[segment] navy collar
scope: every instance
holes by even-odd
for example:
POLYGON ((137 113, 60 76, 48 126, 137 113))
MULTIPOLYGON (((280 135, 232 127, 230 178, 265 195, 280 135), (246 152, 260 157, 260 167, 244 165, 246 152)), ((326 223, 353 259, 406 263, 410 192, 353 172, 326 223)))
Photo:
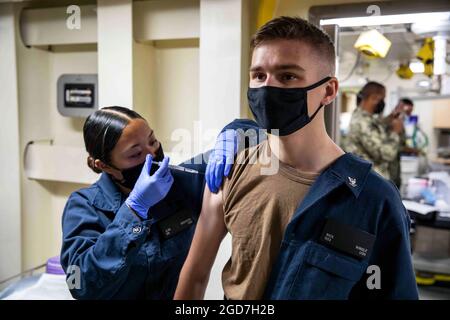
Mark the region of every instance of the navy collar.
POLYGON ((316 203, 322 199, 332 191, 344 184, 349 188, 355 198, 357 198, 363 189, 371 169, 371 163, 361 159, 350 153, 346 153, 337 159, 321 173, 311 187, 309 191, 295 212, 293 217, 286 228, 285 234, 289 235, 293 234, 292 231, 295 227, 297 222, 304 213, 316 203))
POLYGON ((93 201, 93 205, 99 209, 110 211, 117 212, 122 204, 124 196, 118 187, 107 173, 102 173, 98 181, 95 183, 99 189, 93 201))
POLYGON ((371 163, 356 156, 351 153, 346 153, 340 157, 328 167, 326 171, 329 171, 346 185, 347 185, 357 199, 361 192, 366 182, 367 177, 370 172, 372 165, 371 163))

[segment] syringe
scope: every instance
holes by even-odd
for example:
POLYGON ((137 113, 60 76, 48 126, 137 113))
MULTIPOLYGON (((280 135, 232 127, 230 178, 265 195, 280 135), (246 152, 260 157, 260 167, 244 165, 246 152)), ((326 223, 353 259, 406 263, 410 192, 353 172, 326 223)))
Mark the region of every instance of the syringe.
MULTIPOLYGON (((175 170, 182 171, 194 174, 199 174, 200 172, 193 169, 191 169, 176 165, 174 165, 168 164, 169 168, 175 170)), ((158 162, 154 161, 153 163, 158 164, 156 165, 161 166, 162 162, 158 162)))

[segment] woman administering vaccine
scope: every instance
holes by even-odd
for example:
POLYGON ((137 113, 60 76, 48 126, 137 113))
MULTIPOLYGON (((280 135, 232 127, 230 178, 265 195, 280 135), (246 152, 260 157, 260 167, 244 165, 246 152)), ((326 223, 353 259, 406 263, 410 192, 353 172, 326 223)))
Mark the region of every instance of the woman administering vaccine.
MULTIPOLYGON (((99 180, 92 185, 72 193, 65 207, 62 220, 63 238, 61 253, 61 262, 66 273, 68 286, 74 298, 81 299, 172 299, 181 268, 187 255, 201 204, 206 163, 191 166, 187 171, 169 169, 169 158, 165 157, 161 144, 148 124, 139 114, 129 109, 120 107, 108 107, 97 111, 87 118, 83 130, 85 146, 88 153, 88 166, 97 173, 101 173, 99 180)), ((227 156, 217 146, 213 153, 215 161, 209 164, 210 179, 221 179, 224 168, 219 158, 227 156)), ((243 120, 236 120, 225 128, 233 129, 254 127, 254 123, 243 120)), ((220 135, 216 146, 222 145, 220 135)))

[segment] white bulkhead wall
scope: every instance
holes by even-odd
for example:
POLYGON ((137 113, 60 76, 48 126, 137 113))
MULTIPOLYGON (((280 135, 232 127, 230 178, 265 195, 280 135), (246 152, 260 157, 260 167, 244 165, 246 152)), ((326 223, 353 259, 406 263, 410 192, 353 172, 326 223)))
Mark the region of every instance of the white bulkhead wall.
POLYGON ((14 9, 12 4, 0 4, 0 109, 2 113, 2 124, 0 128, 0 157, 1 161, 0 170, 0 259, 0 279, 5 279, 18 273, 21 269, 21 232, 20 165, 19 132, 18 97, 16 51, 15 42, 16 28, 14 16, 14 9))

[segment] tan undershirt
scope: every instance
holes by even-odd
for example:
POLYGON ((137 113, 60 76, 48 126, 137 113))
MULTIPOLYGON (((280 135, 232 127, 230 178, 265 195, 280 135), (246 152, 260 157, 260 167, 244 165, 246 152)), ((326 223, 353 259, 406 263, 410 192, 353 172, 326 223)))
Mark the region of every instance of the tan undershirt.
POLYGON ((223 269, 222 278, 223 286, 226 297, 234 300, 251 299, 262 299, 267 282, 274 262, 277 257, 285 229, 298 206, 319 174, 302 172, 290 166, 279 161, 271 151, 267 140, 257 146, 242 151, 237 157, 231 173, 224 183, 223 187, 224 219, 228 230, 232 236, 232 256, 223 269), (274 175, 261 175, 261 169, 269 167, 268 161, 278 161, 279 169, 274 175))

